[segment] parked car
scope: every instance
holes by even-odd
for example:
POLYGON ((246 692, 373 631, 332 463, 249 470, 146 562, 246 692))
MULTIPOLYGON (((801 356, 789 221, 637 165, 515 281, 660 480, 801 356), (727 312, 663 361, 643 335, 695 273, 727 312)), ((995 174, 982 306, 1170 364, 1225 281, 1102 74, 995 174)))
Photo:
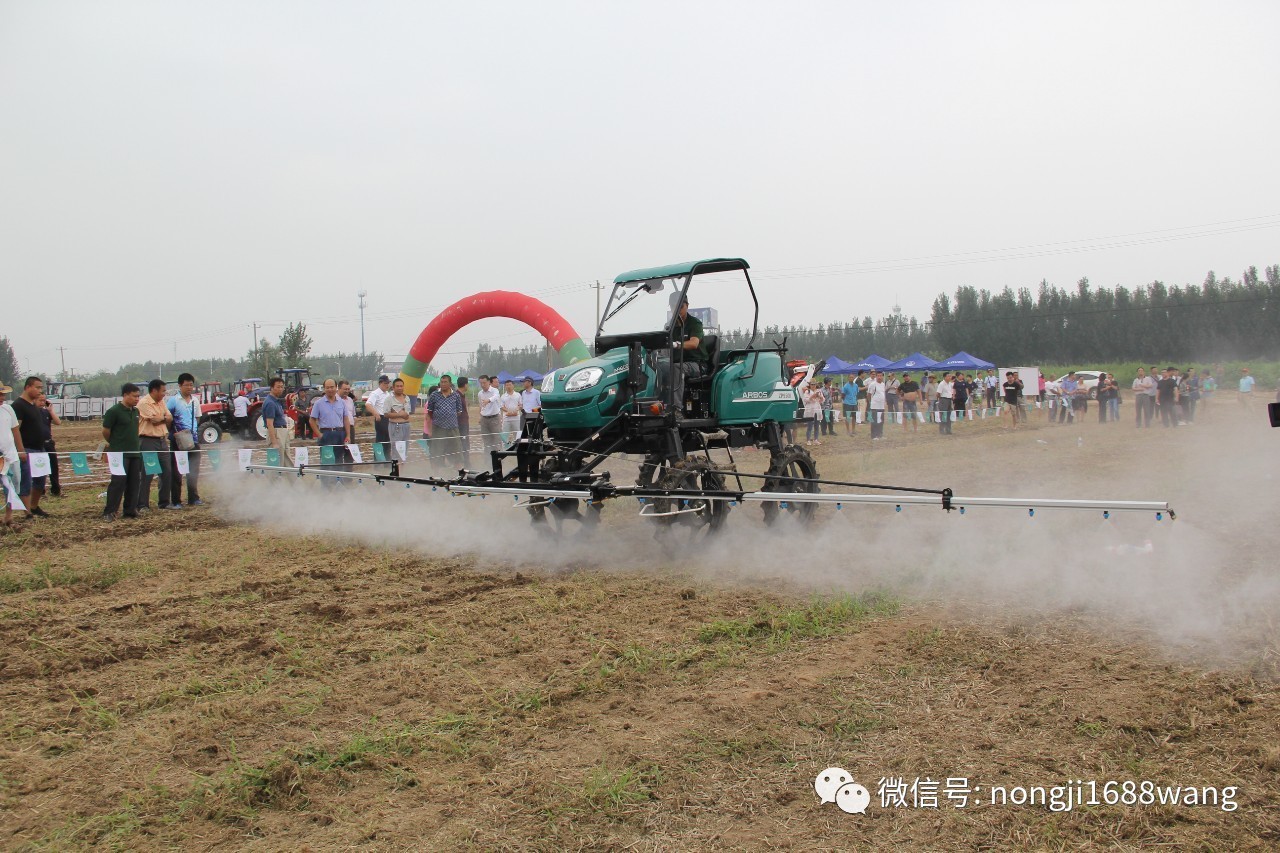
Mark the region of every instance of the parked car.
MULTIPOLYGON (((1076 370, 1076 375, 1077 381, 1082 383, 1088 391, 1089 400, 1096 400, 1097 396, 1097 387, 1099 380, 1100 371, 1086 370, 1076 370)), ((1056 381, 1061 382, 1067 378, 1068 374, 1064 374, 1056 381)))

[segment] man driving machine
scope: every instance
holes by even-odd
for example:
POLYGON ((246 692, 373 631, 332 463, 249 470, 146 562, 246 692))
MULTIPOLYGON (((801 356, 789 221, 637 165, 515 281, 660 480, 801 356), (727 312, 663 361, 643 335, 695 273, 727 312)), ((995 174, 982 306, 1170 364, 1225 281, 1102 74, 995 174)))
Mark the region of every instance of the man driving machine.
POLYGON ((685 378, 703 378, 707 373, 709 355, 705 342, 705 331, 702 322, 695 316, 690 316, 687 297, 682 296, 672 330, 670 349, 656 353, 654 366, 658 377, 659 395, 669 402, 675 411, 683 412, 685 378), (671 362, 674 357, 676 364, 673 378, 671 370, 671 362), (672 383, 669 396, 664 391, 668 383, 672 383))

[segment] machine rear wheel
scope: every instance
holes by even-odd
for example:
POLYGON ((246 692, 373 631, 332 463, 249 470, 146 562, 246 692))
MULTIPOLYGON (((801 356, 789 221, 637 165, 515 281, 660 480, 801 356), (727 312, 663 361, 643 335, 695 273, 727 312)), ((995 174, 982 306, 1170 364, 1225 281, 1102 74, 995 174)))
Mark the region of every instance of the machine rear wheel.
POLYGON ((223 432, 222 428, 217 422, 210 420, 200 424, 198 429, 199 435, 199 441, 201 445, 214 445, 220 442, 223 432))
MULTIPOLYGON (((790 444, 774 455, 766 475, 762 490, 768 492, 791 492, 799 494, 813 494, 819 491, 817 483, 803 481, 818 479, 816 464, 807 450, 790 444)), ((785 506, 780 502, 762 502, 765 522, 771 524, 784 515, 795 518, 805 523, 811 522, 816 510, 816 504, 809 502, 787 502, 785 506)))

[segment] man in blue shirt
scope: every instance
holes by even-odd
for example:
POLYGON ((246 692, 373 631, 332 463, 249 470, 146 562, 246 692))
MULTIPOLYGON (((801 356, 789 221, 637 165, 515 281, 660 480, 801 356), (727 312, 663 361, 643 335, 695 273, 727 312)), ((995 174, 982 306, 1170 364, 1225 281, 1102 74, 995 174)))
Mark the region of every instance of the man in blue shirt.
POLYGON ((847 435, 852 435, 854 431, 856 410, 859 390, 858 386, 852 377, 846 375, 846 380, 841 388, 843 417, 845 421, 847 435))
POLYGON ((280 452, 282 465, 291 465, 290 444, 290 432, 287 428, 287 419, 283 403, 285 392, 283 378, 277 377, 270 382, 270 392, 264 399, 261 411, 268 434, 268 447, 277 448, 280 452))
POLYGON ((336 463, 344 467, 352 460, 345 446, 354 427, 352 418, 349 414, 345 401, 337 396, 337 382, 329 377, 323 384, 323 397, 313 402, 311 406, 311 419, 319 436, 319 446, 333 446, 336 463))
MULTIPOLYGON (((192 374, 183 372, 178 378, 179 394, 170 396, 166 400, 166 405, 173 418, 170 444, 174 451, 187 451, 189 472, 186 477, 188 506, 202 506, 203 502, 198 495, 198 483, 201 455, 198 451, 199 439, 198 430, 200 410, 200 400, 194 395, 195 379, 192 374)), ((183 478, 174 466, 171 482, 171 505, 180 506, 183 478)))
POLYGON ((1067 377, 1061 381, 1061 406, 1058 413, 1058 422, 1062 423, 1066 422, 1072 410, 1074 403, 1074 397, 1079 385, 1074 371, 1069 373, 1067 377))

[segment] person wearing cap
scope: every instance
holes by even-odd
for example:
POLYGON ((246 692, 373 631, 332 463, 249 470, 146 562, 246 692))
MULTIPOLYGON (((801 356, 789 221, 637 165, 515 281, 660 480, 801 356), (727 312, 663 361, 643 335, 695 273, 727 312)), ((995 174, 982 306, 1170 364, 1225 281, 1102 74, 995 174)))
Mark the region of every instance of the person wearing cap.
POLYGON ((687 296, 682 296, 672 327, 670 348, 656 353, 654 367, 656 371, 660 396, 665 388, 669 393, 668 401, 677 413, 683 411, 684 401, 685 379, 706 376, 709 357, 705 340, 705 330, 701 321, 695 316, 690 315, 687 296), (673 361, 675 365, 674 374, 672 368, 673 361))
MULTIPOLYGON (((365 399, 366 409, 372 416, 375 434, 374 443, 384 445, 384 452, 389 450, 389 422, 386 417, 385 406, 391 384, 390 376, 383 374, 378 377, 377 388, 370 392, 365 399)), ((388 453, 386 458, 390 458, 388 453)))
POLYGON ((14 389, 0 382, 0 476, 5 480, 0 489, 0 497, 4 502, 4 528, 13 528, 11 504, 9 498, 10 493, 18 494, 21 482, 20 470, 26 455, 19 428, 19 421, 8 399, 14 389))

